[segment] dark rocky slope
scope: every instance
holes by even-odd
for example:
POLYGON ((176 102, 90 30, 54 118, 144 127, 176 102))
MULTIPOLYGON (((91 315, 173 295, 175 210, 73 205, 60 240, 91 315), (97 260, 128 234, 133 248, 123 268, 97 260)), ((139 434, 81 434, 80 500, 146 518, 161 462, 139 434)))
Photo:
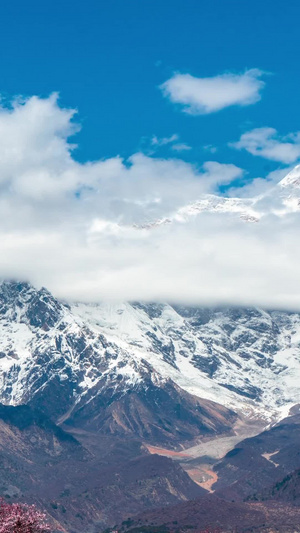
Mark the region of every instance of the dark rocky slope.
POLYGON ((134 514, 145 508, 150 508, 182 501, 205 494, 205 491, 192 482, 186 473, 170 459, 148 454, 138 441, 119 441, 110 437, 102 438, 85 432, 82 438, 83 444, 54 424, 42 414, 26 406, 12 407, 0 405, 0 494, 12 501, 34 502, 45 510, 70 533, 93 530, 94 524, 111 525, 129 514, 134 514))
POLYGON ((277 503, 253 503, 231 502, 219 499, 214 496, 210 496, 200 500, 196 500, 157 510, 149 511, 128 519, 114 529, 118 533, 188 533, 192 532, 199 533, 295 533, 300 532, 300 509, 277 503))
POLYGON ((220 461, 214 468, 219 480, 213 485, 213 489, 220 495, 226 498, 240 500, 270 487, 295 470, 300 468, 300 415, 296 414, 283 420, 269 430, 251 438, 243 440, 220 461))

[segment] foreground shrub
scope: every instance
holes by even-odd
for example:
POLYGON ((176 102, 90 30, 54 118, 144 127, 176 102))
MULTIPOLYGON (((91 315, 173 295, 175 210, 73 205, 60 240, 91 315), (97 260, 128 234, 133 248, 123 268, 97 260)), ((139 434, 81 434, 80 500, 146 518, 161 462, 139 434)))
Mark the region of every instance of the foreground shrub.
POLYGON ((6 503, 4 500, 0 500, 0 533, 50 533, 51 531, 50 527, 46 522, 46 515, 36 509, 34 505, 28 506, 30 505, 16 503, 10 504, 6 503))

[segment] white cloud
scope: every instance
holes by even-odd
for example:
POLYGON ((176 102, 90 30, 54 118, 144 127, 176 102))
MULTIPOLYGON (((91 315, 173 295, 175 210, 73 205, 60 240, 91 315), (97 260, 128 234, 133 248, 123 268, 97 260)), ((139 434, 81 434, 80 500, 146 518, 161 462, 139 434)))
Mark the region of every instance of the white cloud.
POLYGON ((177 143, 172 146, 172 150, 178 152, 187 151, 191 150, 191 146, 185 143, 177 143))
MULTIPOLYGON (((247 224, 238 217, 216 211, 194 217, 187 223, 164 224, 152 230, 136 229, 135 224, 139 225, 169 216, 180 208, 196 201, 204 194, 216 191, 221 183, 230 183, 244 174, 236 165, 225 165, 211 161, 198 168, 179 159, 150 158, 138 152, 125 162, 119 157, 82 164, 74 159, 68 138, 77 128, 72 122, 73 111, 60 108, 54 96, 45 100, 34 97, 23 103, 16 102, 12 109, 0 109, 0 276, 27 279, 38 285, 46 286, 60 297, 95 301, 104 298, 168 300, 206 304, 221 303, 290 307, 300 307, 300 286, 299 213, 277 217, 270 208, 258 224, 247 224)), ((268 202, 274 202, 274 195, 270 194, 268 202)))
POLYGON ((271 172, 265 177, 259 177, 245 183, 238 187, 235 186, 228 189, 227 193, 230 197, 234 197, 251 198, 258 197, 267 193, 272 193, 272 191, 283 178, 291 171, 293 167, 287 167, 275 170, 271 172))
POLYGON ((172 103, 183 105, 183 111, 187 113, 196 115, 212 113, 233 105, 246 106, 258 102, 261 98, 260 92, 266 84, 260 79, 264 73, 258 69, 251 69, 241 74, 227 73, 209 78, 198 78, 188 74, 175 73, 170 79, 163 83, 160 87, 165 97, 169 98, 172 103))
POLYGON ((300 157, 300 132, 291 133, 286 136, 280 136, 274 128, 265 127, 261 128, 257 128, 243 134, 238 142, 229 145, 237 149, 244 149, 253 155, 262 157, 271 160, 287 164, 295 163, 300 157))

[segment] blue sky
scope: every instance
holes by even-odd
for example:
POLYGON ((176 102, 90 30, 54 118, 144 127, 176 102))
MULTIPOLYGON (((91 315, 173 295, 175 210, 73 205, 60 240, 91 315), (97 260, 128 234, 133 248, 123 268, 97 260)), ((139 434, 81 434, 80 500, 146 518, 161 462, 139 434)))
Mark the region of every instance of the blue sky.
MULTIPOLYGON (((119 155, 125 158, 140 150, 150 150, 150 137, 167 138, 176 133, 179 137, 178 143, 187 143, 191 148, 176 155, 199 165, 208 159, 226 163, 233 163, 247 170, 249 177, 264 176, 270 171, 282 166, 280 162, 252 156, 244 150, 238 151, 228 147, 226 143, 238 141, 243 132, 262 127, 273 127, 282 136, 299 130, 299 90, 300 84, 299 53, 299 24, 300 6, 298 0, 266 0, 262 1, 218 0, 162 0, 49 1, 2 1, 0 28, 0 64, 1 78, 0 91, 3 97, 40 95, 47 96, 54 91, 59 91, 61 105, 78 109, 78 118, 83 128, 76 138, 78 148, 74 155, 80 162, 119 155), (185 113, 162 96, 159 86, 178 72, 201 78, 217 76, 225 72, 240 73, 253 68, 268 72, 263 78, 266 84, 257 103, 244 107, 232 106, 215 113, 193 116, 185 113), (209 153, 202 147, 211 145, 217 148, 216 153, 209 153)), ((156 149, 156 155, 170 157, 176 154, 168 144, 156 149)))

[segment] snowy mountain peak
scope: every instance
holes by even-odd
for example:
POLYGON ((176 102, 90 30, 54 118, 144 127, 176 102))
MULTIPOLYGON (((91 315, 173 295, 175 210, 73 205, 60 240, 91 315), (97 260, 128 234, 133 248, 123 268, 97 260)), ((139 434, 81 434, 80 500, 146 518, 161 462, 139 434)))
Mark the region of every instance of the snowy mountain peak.
POLYGON ((204 194, 194 202, 180 207, 175 211, 162 218, 145 223, 141 225, 136 225, 135 228, 142 229, 151 230, 161 226, 179 223, 185 223, 204 213, 211 213, 230 216, 237 218, 247 223, 259 222, 263 216, 272 213, 278 214, 282 216, 289 213, 299 211, 300 207, 299 188, 300 190, 300 165, 297 165, 294 169, 285 176, 272 190, 252 198, 244 198, 220 196, 211 194, 204 194))
POLYGON ((47 330, 54 326, 61 317, 63 312, 63 305, 54 298, 48 290, 44 288, 37 290, 29 283, 25 282, 9 281, 4 281, 0 286, 0 312, 2 316, 12 321, 20 323, 25 323, 32 327, 40 327, 47 330))
POLYGON ((208 213, 231 214, 247 222, 259 222, 260 214, 255 208, 255 200, 251 199, 229 198, 213 195, 204 194, 198 201, 181 207, 176 211, 172 213, 167 217, 156 220, 140 226, 135 226, 139 229, 150 229, 173 223, 184 223, 203 213, 208 213))
POLYGON ((297 165, 294 169, 285 176, 278 184, 282 187, 289 187, 300 188, 300 165, 297 165))

